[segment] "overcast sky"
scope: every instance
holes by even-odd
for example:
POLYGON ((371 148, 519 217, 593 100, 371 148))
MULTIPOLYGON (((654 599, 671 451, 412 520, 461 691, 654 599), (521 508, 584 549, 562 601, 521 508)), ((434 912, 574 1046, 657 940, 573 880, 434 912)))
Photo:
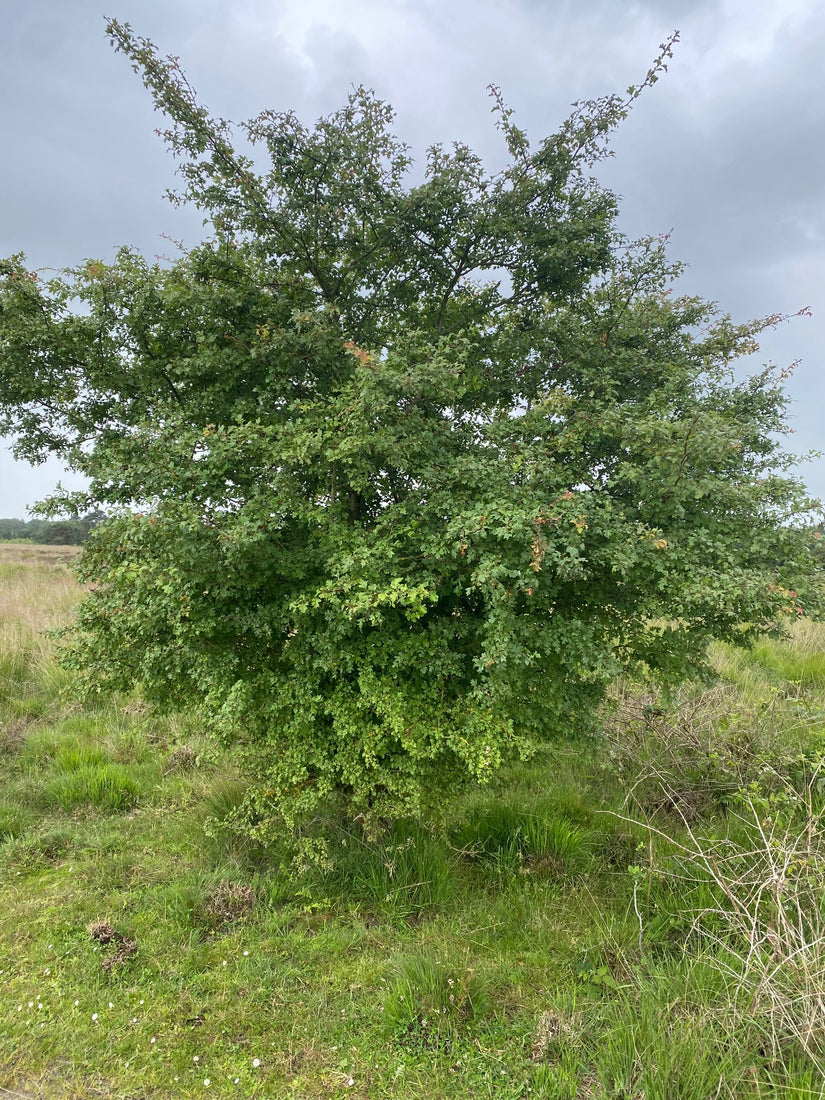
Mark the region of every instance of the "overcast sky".
MULTIPOLYGON (((240 121, 267 107, 295 109, 307 123, 341 105, 353 84, 367 84, 397 108, 399 133, 420 156, 432 141, 467 140, 493 167, 502 162, 501 140, 492 123, 486 85, 496 82, 534 140, 550 133, 568 113, 570 101, 622 90, 643 78, 663 39, 677 27, 682 36, 669 72, 636 106, 614 140, 615 157, 600 168, 599 177, 623 197, 621 226, 632 236, 672 231, 671 254, 689 264, 682 288, 716 301, 739 320, 811 306, 813 317, 794 320, 764 340, 753 370, 769 359, 783 366, 801 359, 790 384, 794 430, 789 447, 799 453, 825 446, 825 4, 818 0, 353 0, 107 0, 106 12, 153 40, 162 52, 179 56, 202 101, 216 114, 240 121)), ((202 234, 199 215, 171 208, 162 194, 174 181, 174 163, 153 131, 160 123, 138 78, 105 39, 102 0, 0 0, 0 256, 24 250, 32 267, 62 267, 90 257, 112 260, 117 246, 128 243, 151 256, 169 251, 162 233, 194 244, 202 234)), ((51 465, 35 469, 12 461, 7 442, 0 446, 0 516, 17 516, 54 487, 62 472, 51 465)), ((819 458, 799 468, 811 491, 825 497, 825 460, 819 458)))

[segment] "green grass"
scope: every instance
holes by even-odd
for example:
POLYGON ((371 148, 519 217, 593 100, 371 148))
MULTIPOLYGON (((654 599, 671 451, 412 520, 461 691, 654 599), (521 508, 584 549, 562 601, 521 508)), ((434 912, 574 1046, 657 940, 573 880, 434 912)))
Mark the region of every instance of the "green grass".
MULTIPOLYGON (((330 1098, 646 1098, 666 1100, 822 1096, 822 1040, 800 1041, 780 998, 805 988, 792 969, 784 970, 771 1005, 756 995, 741 964, 741 932, 724 893, 689 853, 691 838, 758 871, 774 851, 760 856, 738 792, 749 789, 775 824, 805 825, 805 792, 814 784, 825 731, 825 689, 817 671, 825 648, 825 630, 801 623, 791 643, 766 642, 748 656, 717 647, 718 685, 684 690, 670 711, 632 685, 617 689, 600 743, 555 749, 444 806, 438 826, 404 821, 379 839, 331 816, 325 830, 333 866, 291 870, 277 844, 266 847, 235 827, 246 787, 232 753, 204 738, 196 713, 162 716, 129 698, 85 709, 71 699, 38 630, 76 598, 62 565, 15 548, 14 568, 0 569, 0 604, 19 625, 0 629, 0 667, 12 670, 0 702, 0 1088, 30 1098, 330 1098)), ((818 889, 814 868, 802 855, 786 889, 818 889)), ((803 956, 818 977, 816 951, 803 956)))

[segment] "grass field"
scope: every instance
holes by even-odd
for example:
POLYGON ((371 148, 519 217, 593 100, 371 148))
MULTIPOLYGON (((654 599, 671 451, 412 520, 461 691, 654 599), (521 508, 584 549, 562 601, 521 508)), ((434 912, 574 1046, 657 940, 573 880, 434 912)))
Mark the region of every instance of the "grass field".
POLYGON ((549 748, 544 758, 503 775, 493 787, 456 798, 436 827, 408 821, 377 842, 343 822, 330 822, 333 868, 284 871, 279 855, 233 833, 227 822, 245 787, 232 753, 204 737, 196 713, 159 716, 135 697, 87 706, 75 700, 42 630, 66 621, 79 595, 62 549, 0 545, 0 1095, 39 1098, 373 1098, 623 1098, 627 1100, 708 1100, 712 1097, 822 1097, 825 1074, 825 864, 821 818, 825 808, 825 626, 798 622, 788 642, 763 642, 749 655, 718 649, 719 683, 687 689, 667 708, 638 686, 616 686, 598 743, 549 748))

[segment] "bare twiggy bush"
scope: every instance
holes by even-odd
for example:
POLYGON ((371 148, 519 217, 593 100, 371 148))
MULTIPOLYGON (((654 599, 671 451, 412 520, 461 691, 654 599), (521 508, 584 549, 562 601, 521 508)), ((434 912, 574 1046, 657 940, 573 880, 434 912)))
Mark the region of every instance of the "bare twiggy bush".
POLYGON ((250 915, 256 903, 255 889, 250 885, 228 881, 221 881, 203 899, 203 914, 210 925, 217 926, 234 923, 250 915))
POLYGON ((196 750, 191 746, 184 744, 175 749, 167 758, 164 770, 164 774, 187 773, 197 768, 200 759, 196 750))
POLYGON ((744 709, 735 687, 720 682, 702 691, 687 689, 667 708, 654 694, 640 693, 619 682, 613 689, 603 722, 607 766, 627 785, 627 804, 637 805, 647 817, 668 813, 694 822, 724 806, 730 797, 754 776, 761 760, 762 748, 752 717, 744 709))
POLYGON ((757 1026, 763 1032, 765 1049, 779 1062, 792 1052, 803 1053, 820 1073, 825 1074, 825 794, 825 761, 809 768, 805 780, 794 785, 775 772, 765 787, 755 783, 740 794, 731 810, 727 838, 703 839, 687 816, 681 815, 685 839, 677 839, 648 822, 650 832, 666 839, 675 856, 650 872, 668 878, 688 896, 699 886, 705 898, 715 899, 691 912, 689 938, 701 946, 705 960, 724 974, 733 993, 728 1004, 719 1008, 757 1026))
POLYGON ((102 945, 107 945, 112 942, 118 942, 122 939, 122 935, 114 929, 108 921, 102 920, 98 920, 93 922, 87 926, 87 930, 92 938, 96 940, 102 945))
POLYGON ((531 1047, 531 1056, 534 1061, 555 1061, 565 1046, 578 1041, 582 1022, 573 1016, 562 1014, 552 1009, 548 1009, 541 1014, 536 1026, 531 1047))
POLYGON ((137 954, 138 948, 137 941, 133 939, 122 937, 116 950, 111 954, 101 960, 101 969, 105 972, 110 972, 115 969, 122 966, 131 958, 137 954))

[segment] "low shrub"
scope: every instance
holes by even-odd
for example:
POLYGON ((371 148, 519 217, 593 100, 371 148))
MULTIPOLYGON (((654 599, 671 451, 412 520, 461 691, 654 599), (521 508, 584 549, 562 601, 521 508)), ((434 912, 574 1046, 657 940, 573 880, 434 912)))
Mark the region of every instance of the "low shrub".
POLYGON ((250 884, 234 882, 229 880, 222 880, 204 892, 196 914, 201 917, 204 924, 211 928, 216 929, 239 922, 251 915, 256 903, 256 895, 254 887, 250 884))
POLYGON ((283 854, 254 836, 254 807, 250 807, 248 800, 250 785, 236 778, 214 777, 204 791, 199 812, 193 820, 193 827, 203 853, 207 855, 214 866, 230 865, 250 871, 260 870, 279 865, 283 854))

